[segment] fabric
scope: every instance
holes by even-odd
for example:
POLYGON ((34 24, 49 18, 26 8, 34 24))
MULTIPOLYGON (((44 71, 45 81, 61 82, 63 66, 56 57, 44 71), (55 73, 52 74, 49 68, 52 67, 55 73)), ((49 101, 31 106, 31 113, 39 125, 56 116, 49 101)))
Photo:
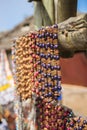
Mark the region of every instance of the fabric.
POLYGON ((0 53, 0 104, 6 104, 10 101, 13 101, 14 97, 14 84, 12 75, 11 71, 9 67, 9 64, 5 50, 1 50, 0 53))
POLYGON ((0 122, 0 130, 8 130, 8 125, 5 119, 3 117, 0 122))

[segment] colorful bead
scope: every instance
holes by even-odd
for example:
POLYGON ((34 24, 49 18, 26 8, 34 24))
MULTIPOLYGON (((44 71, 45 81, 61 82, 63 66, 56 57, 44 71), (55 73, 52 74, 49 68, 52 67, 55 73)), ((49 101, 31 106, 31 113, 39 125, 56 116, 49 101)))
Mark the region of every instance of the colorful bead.
POLYGON ((21 37, 17 40, 15 45, 12 46, 14 46, 16 51, 13 54, 15 58, 14 57, 14 62, 16 67, 15 74, 15 80, 18 94, 20 95, 22 100, 25 100, 34 96, 36 97, 36 111, 38 114, 36 115, 37 123, 41 127, 38 129, 43 130, 80 130, 84 129, 87 124, 87 120, 83 120, 83 122, 81 117, 75 120, 75 116, 72 111, 72 110, 65 107, 61 105, 62 96, 61 77, 61 69, 59 61, 60 59, 59 52, 58 47, 59 49, 58 32, 58 26, 56 23, 55 25, 44 28, 41 29, 36 32, 31 33, 31 32, 27 35, 21 37))

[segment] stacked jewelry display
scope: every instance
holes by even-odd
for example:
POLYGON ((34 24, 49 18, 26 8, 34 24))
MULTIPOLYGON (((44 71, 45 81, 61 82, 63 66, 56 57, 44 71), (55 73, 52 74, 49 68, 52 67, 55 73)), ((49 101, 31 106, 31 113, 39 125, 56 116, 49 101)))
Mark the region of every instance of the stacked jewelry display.
POLYGON ((80 117, 75 117, 71 109, 68 108, 63 106, 61 102, 62 102, 62 96, 61 77, 61 69, 59 61, 60 58, 59 53, 58 46, 59 48, 58 33, 58 27, 57 25, 53 25, 45 28, 40 29, 40 30, 35 32, 31 32, 28 34, 21 37, 16 40, 15 49, 15 55, 14 55, 16 62, 15 60, 16 70, 15 74, 16 76, 16 83, 17 91, 18 95, 20 95, 22 100, 26 100, 29 98, 33 98, 33 95, 36 99, 36 121, 38 125, 38 129, 41 130, 82 130, 82 129, 86 130, 87 128, 87 121, 83 119, 80 117))

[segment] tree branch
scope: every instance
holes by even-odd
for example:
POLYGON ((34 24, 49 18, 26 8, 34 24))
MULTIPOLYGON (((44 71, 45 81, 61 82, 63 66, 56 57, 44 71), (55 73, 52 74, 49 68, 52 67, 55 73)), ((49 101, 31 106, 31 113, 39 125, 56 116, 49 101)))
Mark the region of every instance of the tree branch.
POLYGON ((73 56, 74 53, 78 51, 86 51, 87 49, 87 14, 84 14, 77 17, 74 17, 70 18, 67 20, 59 24, 58 23, 59 29, 58 34, 60 45, 59 50, 60 48, 61 56, 64 57, 69 57, 73 56))

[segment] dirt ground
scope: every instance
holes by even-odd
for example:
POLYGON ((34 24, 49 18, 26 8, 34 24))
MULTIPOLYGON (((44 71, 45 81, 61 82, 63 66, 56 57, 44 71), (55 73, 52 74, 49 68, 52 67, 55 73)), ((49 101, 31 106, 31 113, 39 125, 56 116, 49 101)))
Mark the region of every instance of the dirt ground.
POLYGON ((87 118, 87 88, 82 86, 68 85, 63 84, 62 86, 63 88, 63 104, 73 109, 73 110, 77 115, 86 116, 87 118))

